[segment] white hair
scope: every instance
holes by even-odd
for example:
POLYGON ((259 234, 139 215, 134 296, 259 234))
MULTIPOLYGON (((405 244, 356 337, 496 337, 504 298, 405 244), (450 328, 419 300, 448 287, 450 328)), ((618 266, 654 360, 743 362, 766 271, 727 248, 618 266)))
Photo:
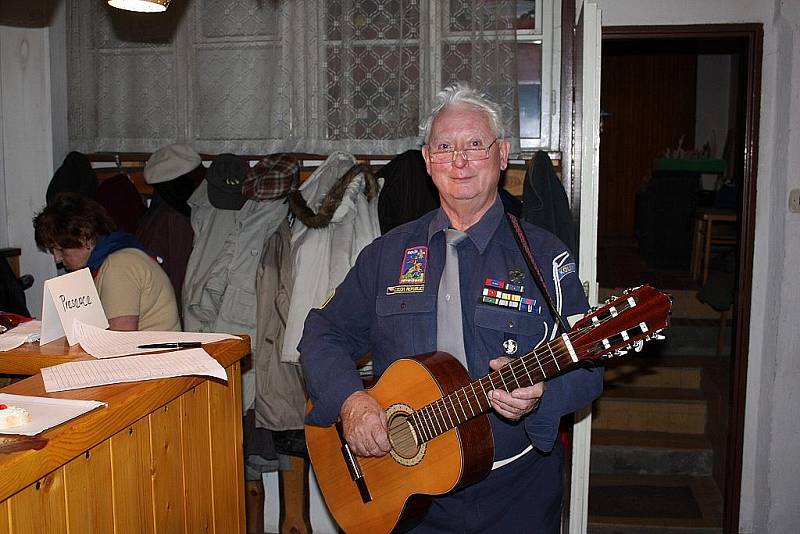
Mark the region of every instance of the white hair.
POLYGON ((500 106, 464 82, 457 82, 442 90, 436 95, 431 112, 421 125, 420 129, 424 143, 428 143, 432 125, 437 116, 450 106, 460 104, 469 105, 486 114, 492 129, 498 138, 502 139, 506 135, 500 106))

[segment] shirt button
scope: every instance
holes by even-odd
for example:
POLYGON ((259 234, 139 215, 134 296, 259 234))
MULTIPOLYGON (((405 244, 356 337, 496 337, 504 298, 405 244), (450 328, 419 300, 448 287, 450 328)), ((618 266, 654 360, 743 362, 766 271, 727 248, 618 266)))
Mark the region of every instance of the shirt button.
POLYGON ((511 328, 515 327, 514 326, 514 322, 513 321, 509 321, 508 323, 508 327, 511 328))
POLYGON ((406 303, 404 302, 400 304, 400 306, 401 310, 405 310, 406 308, 406 303))
POLYGON ((450 294, 446 294, 445 296, 445 300, 449 302, 451 298, 451 295, 450 294))

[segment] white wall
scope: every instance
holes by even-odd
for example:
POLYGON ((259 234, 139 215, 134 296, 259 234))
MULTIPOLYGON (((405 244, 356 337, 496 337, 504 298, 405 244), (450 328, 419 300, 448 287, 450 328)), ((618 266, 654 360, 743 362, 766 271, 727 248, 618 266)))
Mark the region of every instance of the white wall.
POLYGON ((800 479, 797 475, 800 464, 800 419, 796 415, 800 400, 800 311, 800 215, 788 213, 787 191, 800 186, 800 79, 800 54, 800 3, 795 0, 766 0, 757 2, 746 0, 599 0, 603 11, 603 24, 613 26, 726 23, 764 23, 764 37, 758 166, 758 187, 749 355, 740 515, 740 533, 795 532, 800 524, 800 507, 796 502, 800 491, 800 479))
MULTIPOLYGON (((697 62, 696 109, 695 132, 695 143, 694 147, 701 151, 706 143, 710 146, 710 158, 721 158, 727 137, 731 102, 730 94, 731 86, 732 55, 714 54, 712 55, 698 55, 697 62)), ((703 190, 711 190, 718 186, 721 177, 715 174, 701 174, 703 190)))
POLYGON ((21 272, 32 274, 36 280, 35 286, 26 291, 28 309, 37 316, 41 308, 42 282, 56 273, 52 257, 37 251, 33 237, 32 216, 44 205, 46 188, 53 173, 52 132, 50 97, 50 57, 48 29, 20 28, 0 26, 0 118, 2 157, 2 198, 0 202, 5 208, 5 231, 0 237, 7 245, 22 249, 21 272))
POLYGON ((721 157, 727 135, 729 121, 731 62, 732 56, 723 54, 699 55, 697 61, 696 119, 695 124, 695 148, 700 151, 705 143, 709 143, 711 150, 711 158, 717 158, 721 157))

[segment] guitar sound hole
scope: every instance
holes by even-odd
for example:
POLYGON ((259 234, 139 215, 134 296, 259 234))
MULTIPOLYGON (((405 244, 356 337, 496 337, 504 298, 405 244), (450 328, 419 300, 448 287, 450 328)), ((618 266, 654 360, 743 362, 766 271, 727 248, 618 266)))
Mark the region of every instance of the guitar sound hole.
POLYGON ((391 455, 398 463, 409 466, 415 465, 421 461, 425 451, 425 444, 419 445, 415 431, 408 419, 412 411, 410 407, 398 404, 391 406, 387 412, 388 419, 389 439, 392 446, 391 455))

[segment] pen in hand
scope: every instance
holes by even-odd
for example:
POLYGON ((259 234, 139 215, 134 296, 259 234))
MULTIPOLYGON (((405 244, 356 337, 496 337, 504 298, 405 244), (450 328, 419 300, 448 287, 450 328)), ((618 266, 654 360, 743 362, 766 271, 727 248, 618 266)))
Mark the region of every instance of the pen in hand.
POLYGON ((136 348, 143 349, 171 348, 198 348, 202 346, 202 342, 193 341, 191 342, 181 342, 161 343, 157 343, 140 345, 136 348))

